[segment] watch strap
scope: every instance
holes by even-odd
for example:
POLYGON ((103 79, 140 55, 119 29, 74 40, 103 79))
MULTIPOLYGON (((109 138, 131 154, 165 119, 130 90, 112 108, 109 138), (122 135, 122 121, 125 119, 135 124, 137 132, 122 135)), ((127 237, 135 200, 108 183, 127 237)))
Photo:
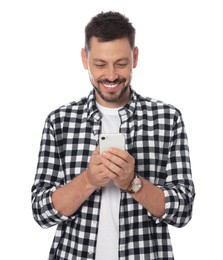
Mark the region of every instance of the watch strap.
POLYGON ((128 193, 131 194, 136 193, 133 189, 133 183, 136 178, 140 178, 139 177, 136 173, 130 183, 129 188, 128 186, 127 190, 124 191, 128 193))

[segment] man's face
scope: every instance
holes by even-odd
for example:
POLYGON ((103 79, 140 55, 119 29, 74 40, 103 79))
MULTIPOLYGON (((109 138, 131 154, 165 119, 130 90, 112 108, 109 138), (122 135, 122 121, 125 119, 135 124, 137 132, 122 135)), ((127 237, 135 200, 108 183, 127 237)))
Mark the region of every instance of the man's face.
POLYGON ((133 67, 134 69, 137 64, 138 54, 138 50, 136 47, 133 51, 131 48, 129 42, 127 38, 120 39, 107 42, 99 42, 97 38, 93 37, 90 42, 90 49, 87 53, 83 48, 82 51, 82 59, 85 69, 88 69, 90 80, 92 84, 96 91, 96 101, 100 104, 107 107, 119 107, 124 105, 129 102, 130 94, 130 88, 129 88, 131 80, 133 67))

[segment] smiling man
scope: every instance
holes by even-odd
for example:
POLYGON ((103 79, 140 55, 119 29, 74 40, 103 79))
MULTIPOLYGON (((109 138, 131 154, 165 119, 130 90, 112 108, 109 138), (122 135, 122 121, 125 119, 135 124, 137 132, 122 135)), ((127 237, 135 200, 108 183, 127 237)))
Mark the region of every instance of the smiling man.
POLYGON ((173 252, 168 229, 168 225, 179 227, 186 225, 191 219, 195 193, 191 173, 189 151, 185 129, 180 111, 173 106, 139 95, 131 86, 132 73, 138 62, 138 49, 135 45, 135 29, 125 16, 117 12, 102 12, 92 18, 85 29, 85 47, 81 51, 82 60, 84 68, 88 70, 90 81, 93 87, 88 96, 80 100, 61 107, 50 113, 46 120, 43 132, 35 181, 32 187, 32 200, 33 214, 36 221, 44 228, 57 225, 57 229, 48 259, 95 259, 99 260, 136 259, 174 259, 173 252), (98 146, 100 133, 112 134, 121 133, 125 135, 125 150, 112 147, 102 154, 98 146))
POLYGON ((116 39, 112 41, 104 42, 94 36, 93 36, 89 42, 89 46, 82 50, 82 58, 85 69, 88 69, 89 73, 90 80, 93 86, 96 91, 96 100, 102 105, 109 107, 120 107, 124 105, 129 102, 130 96, 130 85, 132 74, 132 69, 136 67, 137 63, 138 55, 138 47, 133 48, 130 44, 128 38, 116 39))

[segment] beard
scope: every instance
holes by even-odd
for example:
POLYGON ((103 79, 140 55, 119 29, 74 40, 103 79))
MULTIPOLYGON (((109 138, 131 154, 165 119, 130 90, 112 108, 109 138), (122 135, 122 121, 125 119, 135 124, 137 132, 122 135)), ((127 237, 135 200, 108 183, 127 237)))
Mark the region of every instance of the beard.
POLYGON ((95 90, 100 96, 103 100, 110 103, 114 103, 120 100, 121 98, 126 92, 130 86, 128 85, 127 85, 123 88, 122 88, 120 93, 118 95, 114 92, 110 92, 108 96, 104 95, 99 88, 98 88, 93 85, 93 86, 95 90))
MULTIPOLYGON (((124 95, 128 89, 129 87, 130 89, 130 84, 128 84, 123 87, 118 95, 117 94, 114 90, 114 92, 109 92, 109 95, 104 95, 100 89, 101 88, 97 87, 91 82, 95 90, 102 99, 107 102, 112 103, 118 102, 124 95)), ((99 86, 100 83, 104 84, 120 84, 125 82, 127 80, 123 78, 120 79, 120 78, 112 82, 108 80, 100 80, 97 82, 99 86)))

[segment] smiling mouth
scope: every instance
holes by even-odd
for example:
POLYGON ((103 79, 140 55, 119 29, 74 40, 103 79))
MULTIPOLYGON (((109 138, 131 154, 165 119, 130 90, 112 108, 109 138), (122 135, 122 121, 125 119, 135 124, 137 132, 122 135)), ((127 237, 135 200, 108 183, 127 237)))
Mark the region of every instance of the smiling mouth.
POLYGON ((114 88, 118 86, 119 84, 120 83, 116 84, 109 84, 103 83, 103 85, 107 88, 114 88))
POLYGON ((115 88, 120 84, 126 81, 123 79, 118 79, 112 82, 108 81, 109 80, 104 80, 100 81, 104 86, 104 87, 112 89, 115 88))

